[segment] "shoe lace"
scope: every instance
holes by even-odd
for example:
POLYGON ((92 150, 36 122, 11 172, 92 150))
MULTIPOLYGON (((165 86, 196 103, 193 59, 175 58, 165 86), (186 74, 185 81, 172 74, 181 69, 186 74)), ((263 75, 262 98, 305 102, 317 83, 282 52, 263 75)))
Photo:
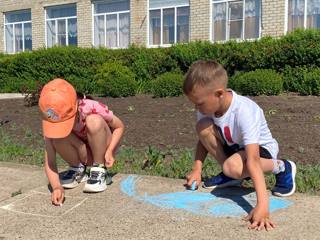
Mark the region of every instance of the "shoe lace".
POLYGON ((95 180, 97 180, 101 178, 103 174, 102 172, 96 171, 91 171, 90 174, 90 179, 95 180))

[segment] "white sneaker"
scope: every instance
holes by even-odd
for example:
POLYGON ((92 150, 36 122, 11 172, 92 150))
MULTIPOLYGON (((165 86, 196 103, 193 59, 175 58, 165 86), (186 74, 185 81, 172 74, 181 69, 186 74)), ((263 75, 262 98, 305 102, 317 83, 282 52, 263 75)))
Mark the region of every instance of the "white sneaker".
POLYGON ((63 188, 70 189, 77 187, 79 184, 79 183, 83 182, 87 180, 86 168, 84 166, 82 167, 69 167, 67 171, 63 173, 61 177, 60 176, 60 181, 63 188))
POLYGON ((86 192, 96 193, 97 192, 101 192, 105 190, 106 190, 107 186, 107 181, 106 183, 107 177, 107 172, 106 168, 102 167, 95 167, 97 166, 90 168, 90 172, 89 177, 84 187, 83 191, 86 192))

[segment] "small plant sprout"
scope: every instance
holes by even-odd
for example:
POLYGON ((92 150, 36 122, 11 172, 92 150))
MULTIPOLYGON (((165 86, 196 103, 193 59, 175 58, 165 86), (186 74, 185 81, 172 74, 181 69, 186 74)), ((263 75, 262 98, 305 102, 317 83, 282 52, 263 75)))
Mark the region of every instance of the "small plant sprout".
POLYGON ((127 110, 130 112, 134 112, 135 111, 135 107, 133 105, 129 105, 131 106, 128 106, 127 110))
POLYGON ((19 190, 11 193, 11 197, 14 197, 18 195, 22 194, 22 192, 20 188, 19 190))
POLYGON ((272 109, 268 110, 268 115, 271 116, 272 116, 276 115, 277 111, 276 109, 272 109))

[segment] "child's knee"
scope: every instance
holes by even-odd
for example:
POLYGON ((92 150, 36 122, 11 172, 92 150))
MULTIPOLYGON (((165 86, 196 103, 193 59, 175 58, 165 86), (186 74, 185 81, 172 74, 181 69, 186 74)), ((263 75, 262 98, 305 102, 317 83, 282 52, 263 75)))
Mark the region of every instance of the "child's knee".
POLYGON ((196 127, 196 131, 199 137, 205 137, 209 135, 210 133, 212 136, 213 132, 213 123, 212 119, 208 118, 203 118, 197 122, 196 127))
POLYGON ((86 117, 86 124, 87 132, 93 134, 98 132, 105 128, 105 122, 103 118, 99 115, 97 114, 93 114, 86 117))
POLYGON ((239 167, 237 163, 234 161, 225 161, 222 166, 224 174, 228 176, 233 178, 238 179, 242 178, 242 172, 241 167, 239 167))

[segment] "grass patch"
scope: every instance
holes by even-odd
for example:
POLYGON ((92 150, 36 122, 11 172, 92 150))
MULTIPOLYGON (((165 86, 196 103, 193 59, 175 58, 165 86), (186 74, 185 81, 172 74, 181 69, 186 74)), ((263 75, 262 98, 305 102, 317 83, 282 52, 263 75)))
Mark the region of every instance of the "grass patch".
MULTIPOLYGON (((129 147, 121 148, 117 156, 117 160, 110 172, 114 174, 121 173, 148 175, 153 175, 174 178, 185 178, 186 174, 192 169, 193 157, 193 149, 188 149, 174 150, 170 149, 166 150, 162 150, 149 146, 145 149, 139 150, 129 147)), ((34 135, 28 129, 23 140, 23 144, 19 144, 17 139, 7 134, 0 128, 0 161, 5 162, 11 162, 43 166, 44 153, 43 150, 44 145, 43 141, 39 141, 38 137, 34 135), (35 145, 28 145, 28 141, 38 143, 36 147, 29 147, 35 145)), ((296 181, 297 191, 301 193, 320 194, 320 165, 301 165, 297 164, 297 170, 296 181)), ((204 164, 202 175, 203 179, 220 173, 221 169, 214 159, 208 157, 204 164)), ((268 173, 266 176, 267 187, 271 190, 275 183, 274 175, 268 173)), ((58 166, 66 166, 66 163, 58 156, 57 161, 58 166)), ((244 185, 252 187, 252 183, 246 181, 244 185)))

